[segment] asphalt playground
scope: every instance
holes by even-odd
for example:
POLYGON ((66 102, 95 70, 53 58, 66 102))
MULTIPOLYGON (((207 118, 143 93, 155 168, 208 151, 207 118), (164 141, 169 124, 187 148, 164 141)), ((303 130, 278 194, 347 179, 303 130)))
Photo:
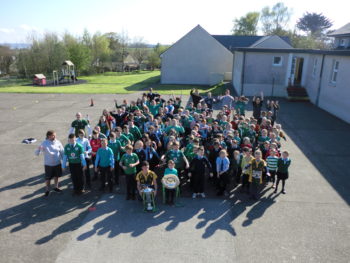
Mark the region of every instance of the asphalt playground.
POLYGON ((154 213, 143 213, 141 203, 134 201, 126 201, 123 194, 123 183, 118 191, 102 194, 95 190, 78 197, 71 195, 71 182, 68 172, 59 180, 63 194, 51 194, 48 198, 44 198, 43 158, 34 156, 34 151, 43 139, 48 129, 54 129, 60 142, 66 143, 70 124, 78 110, 85 116, 89 115, 92 123, 96 123, 104 108, 113 109, 115 100, 136 99, 140 94, 117 95, 35 94, 0 94, 0 154, 1 158, 0 189, 0 262, 8 263, 15 262, 162 262, 306 262, 350 262, 350 174, 349 170, 350 150, 350 125, 307 102, 296 102, 280 101, 281 110, 278 119, 288 137, 282 148, 289 150, 292 161, 289 178, 286 185, 286 194, 273 194, 273 190, 266 186, 259 201, 252 201, 245 195, 234 189, 229 198, 219 198, 213 195, 209 185, 207 199, 191 199, 189 194, 183 193, 180 207, 170 207, 162 205, 160 196, 157 201, 158 210, 154 213), (33 137, 39 140, 33 144, 22 144, 22 139, 33 137), (91 96, 94 100, 95 107, 90 107, 91 96))

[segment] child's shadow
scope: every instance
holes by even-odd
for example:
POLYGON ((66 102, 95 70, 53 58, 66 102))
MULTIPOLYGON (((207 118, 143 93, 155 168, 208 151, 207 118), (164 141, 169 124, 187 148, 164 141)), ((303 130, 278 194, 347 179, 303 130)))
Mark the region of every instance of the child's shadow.
POLYGON ((267 196, 261 198, 256 205, 252 207, 250 211, 249 211, 246 216, 248 217, 246 219, 242 224, 243 227, 246 227, 252 224, 255 219, 262 217, 266 210, 276 202, 275 200, 276 198, 279 194, 274 194, 272 193, 267 196))

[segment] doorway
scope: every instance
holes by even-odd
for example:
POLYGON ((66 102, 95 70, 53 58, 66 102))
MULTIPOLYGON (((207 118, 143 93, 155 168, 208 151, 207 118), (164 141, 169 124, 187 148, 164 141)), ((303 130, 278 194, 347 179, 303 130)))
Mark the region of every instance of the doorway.
POLYGON ((290 81, 291 79, 291 85, 294 86, 300 87, 302 84, 302 79, 304 62, 304 58, 298 57, 293 57, 291 71, 291 76, 290 81))

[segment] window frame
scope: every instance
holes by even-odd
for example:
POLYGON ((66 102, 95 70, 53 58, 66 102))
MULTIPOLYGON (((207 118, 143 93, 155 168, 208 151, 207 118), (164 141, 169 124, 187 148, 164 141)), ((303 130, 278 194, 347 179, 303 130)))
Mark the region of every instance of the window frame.
POLYGON ((281 56, 273 56, 273 60, 272 63, 273 61, 272 65, 276 67, 281 67, 283 64, 283 57, 281 56), (275 58, 280 58, 280 61, 277 65, 275 62, 275 58))
POLYGON ((331 74, 331 78, 330 80, 331 84, 336 85, 338 76, 339 69, 340 65, 340 61, 334 59, 333 62, 331 74))
POLYGON ((345 47, 346 45, 346 39, 342 39, 344 38, 340 39, 339 46, 341 47, 345 47))

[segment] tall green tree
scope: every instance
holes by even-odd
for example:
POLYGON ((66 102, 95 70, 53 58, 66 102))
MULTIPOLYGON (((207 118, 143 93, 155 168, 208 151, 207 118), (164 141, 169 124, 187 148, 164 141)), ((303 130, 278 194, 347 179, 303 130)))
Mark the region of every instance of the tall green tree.
POLYGON ((91 55, 91 51, 87 45, 85 45, 82 38, 77 38, 68 33, 65 33, 63 37, 63 41, 67 50, 68 56, 67 60, 68 59, 72 61, 74 63, 77 75, 79 76, 81 72, 87 73, 89 72, 92 58, 91 55))
POLYGON ((260 14, 259 12, 250 12, 246 14, 246 15, 234 20, 234 25, 232 31, 234 36, 235 35, 256 35, 257 33, 260 14))
POLYGON ((99 32, 97 32, 92 36, 91 43, 92 64, 92 66, 97 70, 101 69, 103 67, 103 63, 108 61, 110 57, 110 53, 109 42, 107 38, 99 32))
POLYGON ((160 55, 164 52, 170 47, 168 46, 162 45, 159 43, 157 43, 157 44, 152 50, 149 54, 148 57, 148 63, 149 65, 152 69, 153 70, 157 68, 160 68, 161 64, 161 60, 160 55))
POLYGON ((307 12, 298 20, 296 25, 298 29, 299 29, 304 32, 311 35, 311 36, 318 37, 325 35, 327 29, 332 28, 333 24, 330 20, 321 13, 311 13, 307 12))
POLYGON ((10 69, 11 65, 14 61, 14 58, 15 52, 12 50, 7 46, 0 46, 0 70, 1 74, 10 74, 10 69))
POLYGON ((267 6, 263 8, 261 12, 260 21, 262 25, 262 31, 267 35, 287 35, 288 33, 286 29, 290 20, 291 14, 291 12, 287 6, 286 6, 281 2, 280 2, 276 4, 271 8, 267 6))

